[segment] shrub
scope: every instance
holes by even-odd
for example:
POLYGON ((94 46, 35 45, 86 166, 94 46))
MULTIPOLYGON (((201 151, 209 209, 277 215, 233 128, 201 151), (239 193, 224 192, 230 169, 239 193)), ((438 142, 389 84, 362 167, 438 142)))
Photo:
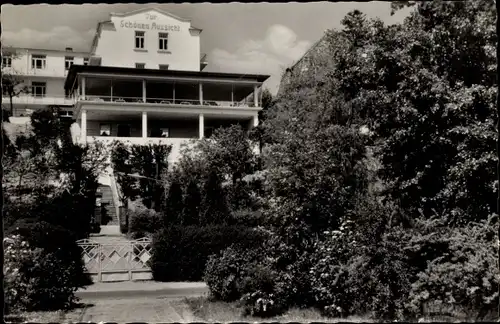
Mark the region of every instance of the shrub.
POLYGON ((181 185, 178 181, 174 180, 171 184, 168 193, 167 199, 165 203, 164 218, 164 225, 179 225, 182 220, 182 215, 184 207, 183 204, 183 193, 181 185))
POLYGON ((141 209, 134 211, 128 210, 127 212, 129 219, 129 231, 134 239, 146 236, 148 234, 152 234, 159 230, 159 229, 163 227, 163 221, 161 215, 153 210, 149 209, 141 209))
POLYGON ((237 210, 233 212, 231 218, 228 220, 231 225, 237 225, 253 227, 260 226, 264 224, 265 220, 262 210, 241 209, 243 210, 237 210))
POLYGON ((498 286, 500 282, 500 277, 497 264, 498 260, 495 239, 496 229, 490 218, 489 222, 478 223, 459 228, 432 228, 425 231, 415 231, 408 240, 407 251, 417 262, 422 259, 426 261, 424 267, 417 274, 411 286, 409 298, 406 305, 410 313, 416 316, 432 313, 439 315, 450 315, 455 316, 459 314, 469 319, 482 320, 495 313, 498 305, 498 286), (442 231, 446 230, 446 235, 435 235, 442 231), (435 251, 429 254, 429 249, 435 251))
POLYGON ((204 190, 205 198, 204 196, 203 206, 204 210, 202 220, 202 224, 206 225, 211 224, 218 224, 226 222, 229 215, 229 209, 227 204, 225 192, 224 192, 220 178, 216 171, 212 170, 209 174, 206 180, 204 190))
MULTIPOLYGON (((34 219, 21 219, 12 226, 10 234, 19 235, 27 241, 30 246, 42 249, 45 254, 54 254, 53 258, 57 258, 57 266, 68 270, 71 276, 71 285, 75 287, 82 287, 93 283, 90 277, 87 273, 81 255, 81 250, 77 243, 75 234, 62 227, 54 225, 34 219)), ((48 273, 53 270, 47 269, 48 273)))
POLYGON ((7 242, 7 247, 5 251, 5 274, 6 304, 8 312, 24 311, 66 309, 74 304, 76 300, 75 292, 81 285, 75 275, 81 271, 78 263, 68 263, 61 255, 58 250, 54 251, 34 247, 20 235, 11 235, 7 242))
POLYGON ((26 278, 26 273, 29 267, 29 262, 34 259, 37 253, 38 252, 31 248, 29 244, 18 235, 11 235, 3 240, 5 248, 4 253, 4 269, 5 313, 7 314, 22 311, 27 303, 27 286, 28 278, 26 278))
POLYGON ((154 234, 153 241, 152 257, 150 263, 153 274, 153 278, 158 281, 198 281, 202 280, 203 275, 207 261, 210 255, 217 253, 230 246, 236 244, 241 247, 248 247, 258 245, 268 236, 263 232, 246 227, 240 226, 211 225, 207 226, 172 226, 154 234))
POLYGON ((200 220, 200 209, 202 200, 200 190, 195 180, 191 180, 188 185, 184 199, 183 221, 182 224, 185 225, 195 225, 199 224, 200 220))
POLYGON ((244 311, 244 315, 267 317, 280 314, 288 307, 297 291, 291 273, 279 269, 279 260, 274 252, 269 250, 273 248, 272 235, 268 233, 266 242, 261 245, 242 247, 233 246, 228 248, 216 255, 212 255, 208 260, 204 278, 207 283, 212 297, 224 301, 231 301, 239 299, 244 311))
POLYGON ((239 299, 243 294, 243 280, 248 274, 249 266, 262 261, 263 249, 259 248, 253 248, 244 250, 231 246, 221 252, 221 253, 210 256, 207 262, 204 274, 204 279, 209 289, 211 294, 215 299, 223 301, 233 301, 239 299))

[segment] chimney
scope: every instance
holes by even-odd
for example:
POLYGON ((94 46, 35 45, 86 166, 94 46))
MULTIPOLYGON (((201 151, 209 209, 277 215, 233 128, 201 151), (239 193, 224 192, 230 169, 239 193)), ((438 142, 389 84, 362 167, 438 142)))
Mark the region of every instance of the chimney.
POLYGON ((69 52, 72 52, 74 50, 70 47, 66 47, 66 49, 65 50, 69 52))

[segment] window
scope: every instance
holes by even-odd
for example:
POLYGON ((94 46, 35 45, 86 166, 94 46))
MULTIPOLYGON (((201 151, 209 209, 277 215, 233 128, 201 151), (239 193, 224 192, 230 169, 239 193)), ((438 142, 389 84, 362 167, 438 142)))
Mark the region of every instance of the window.
POLYGON ((12 65, 12 57, 9 55, 4 55, 6 56, 2 56, 2 67, 5 67, 10 68, 12 65))
POLYGON ((88 65, 89 63, 89 58, 84 58, 83 61, 83 65, 88 65))
POLYGON ((168 70, 169 69, 169 65, 165 65, 161 64, 159 66, 159 70, 168 70))
POLYGON ((72 64, 73 66, 74 61, 74 57, 65 57, 65 70, 69 70, 71 66, 72 64))
POLYGON ((163 137, 168 138, 169 136, 169 128, 160 128, 161 134, 160 136, 163 137))
POLYGON ((100 127, 99 136, 110 136, 111 134, 111 125, 109 124, 100 124, 100 127))
POLYGON ((204 132, 205 138, 210 138, 212 136, 214 129, 213 127, 205 127, 204 132))
POLYGON ((117 136, 120 137, 130 137, 131 133, 130 125, 123 124, 119 124, 117 130, 117 136))
POLYGON ((32 82, 31 87, 32 87, 31 91, 33 96, 38 97, 45 97, 46 93, 46 82, 32 82))
POLYGON ((144 69, 145 67, 145 63, 135 63, 135 68, 140 69, 144 69))
POLYGON ((146 47, 144 46, 145 40, 145 32, 143 31, 136 31, 135 34, 135 48, 138 49, 143 49, 146 47))
POLYGON ((159 50, 168 50, 168 33, 159 33, 159 50))
POLYGON ((32 69, 45 69, 46 67, 46 55, 32 55, 32 69))

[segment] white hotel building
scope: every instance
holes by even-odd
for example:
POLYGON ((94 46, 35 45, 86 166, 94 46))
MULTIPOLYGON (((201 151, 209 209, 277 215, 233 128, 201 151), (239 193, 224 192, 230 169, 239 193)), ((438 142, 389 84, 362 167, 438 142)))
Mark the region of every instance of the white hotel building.
MULTIPOLYGON (((10 57, 7 53, 2 53, 2 71, 16 76, 30 92, 13 98, 13 115, 10 119, 11 123, 28 123, 30 112, 56 105, 62 110, 62 118, 73 118, 72 133, 74 142, 87 143, 95 141, 110 142, 118 140, 136 144, 159 143, 173 145, 169 160, 173 163, 179 156, 181 144, 210 135, 214 128, 237 123, 249 129, 258 124, 258 113, 261 109, 261 88, 268 75, 203 72, 207 63, 200 51, 200 35, 202 30, 192 26, 190 21, 156 9, 144 9, 124 14, 111 14, 109 20, 99 23, 89 52, 75 52, 70 48, 61 51, 23 48, 12 48, 10 57)), ((114 226, 120 221, 120 209, 119 190, 111 168, 99 178, 102 205, 112 217, 114 226)), ((4 109, 10 105, 10 98, 3 93, 2 97, 4 109)))
MULTIPOLYGON (((258 124, 258 113, 261 109, 261 86, 269 76, 244 74, 204 72, 207 63, 200 50, 200 37, 202 30, 192 26, 190 21, 157 9, 143 9, 124 14, 111 13, 109 20, 99 23, 89 52, 74 52, 70 47, 60 51, 22 48, 14 48, 15 56, 2 55, 3 72, 9 70, 20 78, 30 90, 28 94, 24 94, 13 98, 13 123, 27 122, 30 111, 57 105, 63 112, 63 117, 72 118, 78 126, 75 140, 81 142, 124 140, 134 144, 165 143, 173 145, 170 161, 178 157, 180 145, 190 139, 208 137, 214 128, 235 123, 250 128, 258 124)), ((3 94, 4 107, 8 105, 9 98, 3 94)))

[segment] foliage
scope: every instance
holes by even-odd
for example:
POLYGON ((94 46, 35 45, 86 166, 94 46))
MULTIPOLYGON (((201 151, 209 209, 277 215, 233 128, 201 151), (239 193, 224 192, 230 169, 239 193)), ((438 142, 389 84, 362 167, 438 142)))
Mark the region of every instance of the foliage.
POLYGON ((25 274, 27 271, 29 266, 29 262, 34 259, 38 251, 32 249, 27 242, 23 240, 19 235, 12 235, 4 239, 4 244, 5 248, 4 253, 4 278, 5 300, 5 310, 6 314, 21 311, 27 303, 27 298, 28 280, 25 274))
POLYGON ((153 144, 145 145, 132 145, 121 143, 117 140, 112 147, 111 157, 113 168, 117 176, 117 181, 121 189, 123 195, 122 200, 126 201, 129 199, 134 200, 139 197, 144 205, 148 208, 152 208, 159 212, 162 205, 162 201, 164 198, 164 189, 161 183, 161 175, 168 170, 168 163, 167 158, 171 151, 172 145, 153 144), (133 177, 137 175, 140 177, 133 177))
POLYGON ((204 274, 204 280, 209 288, 211 296, 217 300, 226 301, 232 301, 237 300, 242 297, 243 293, 242 289, 244 279, 250 270, 250 265, 255 264, 262 260, 264 254, 262 248, 255 248, 243 250, 231 246, 217 254, 210 256, 207 262, 204 274))
POLYGON ((180 225, 183 221, 183 212, 184 208, 183 199, 183 192, 180 183, 174 180, 170 185, 164 211, 164 226, 173 225, 180 225))
POLYGON ((196 182, 193 180, 189 182, 184 199, 183 221, 182 224, 187 226, 192 225, 198 225, 200 222, 200 212, 201 204, 202 200, 200 191, 198 186, 196 182))
POLYGON ((376 143, 376 157, 384 164, 379 174, 387 183, 387 193, 416 218, 421 212, 428 217, 436 212, 447 217, 450 223, 463 224, 483 218, 494 210, 496 193, 495 172, 497 158, 495 153, 496 133, 495 123, 496 119, 495 100, 497 83, 496 78, 496 37, 494 25, 496 14, 493 0, 455 2, 439 1, 413 3, 414 10, 402 25, 386 26, 379 20, 368 21, 361 15, 350 15, 343 34, 348 46, 334 56, 338 68, 331 70, 330 84, 355 111, 359 122, 369 125, 376 143))
POLYGON ((406 246, 406 250, 418 264, 419 271, 411 286, 410 297, 407 302, 407 306, 410 312, 417 314, 432 312, 432 308, 448 309, 449 314, 464 313, 470 319, 485 320, 487 316, 495 315, 498 304, 498 287, 500 283, 500 277, 497 266, 498 248, 495 243, 496 223, 497 216, 490 216, 489 220, 463 227, 449 228, 444 227, 439 219, 432 222, 421 222, 419 231, 411 236, 406 246))
POLYGON ((129 228, 128 232, 131 234, 134 239, 140 238, 145 236, 148 234, 152 234, 159 230, 163 225, 163 221, 161 215, 153 210, 149 209, 140 209, 133 211, 128 209, 126 212, 129 219, 129 228))
POLYGON ((133 168, 130 162, 130 153, 129 149, 126 144, 120 141, 113 142, 111 153, 111 161, 115 176, 121 190, 121 197, 122 203, 126 204, 128 199, 135 200, 136 196, 138 195, 137 182, 135 178, 128 176, 133 173, 133 168))
POLYGON ((255 157, 253 153, 251 144, 249 140, 247 132, 239 125, 232 125, 228 127, 216 129, 211 137, 200 140, 193 149, 199 154, 198 158, 203 160, 206 164, 209 171, 216 170, 217 174, 223 179, 230 178, 233 184, 247 174, 252 172, 255 162, 255 157))
POLYGON ((234 244, 238 244, 239 246, 248 247, 259 244, 265 239, 266 234, 250 228, 242 226, 231 226, 217 225, 201 226, 195 225, 193 226, 173 226, 156 233, 153 238, 152 258, 150 262, 154 280, 161 281, 198 281, 202 279, 208 257, 234 244))
POLYGON ((209 173, 208 179, 206 181, 204 191, 205 195, 203 203, 202 224, 221 224, 227 221, 229 214, 229 210, 227 205, 226 196, 223 190, 221 182, 219 176, 215 170, 214 170, 209 173))
POLYGON ((7 305, 10 311, 21 311, 65 309, 73 305, 76 300, 75 292, 79 288, 91 283, 89 276, 85 272, 80 250, 75 241, 75 237, 65 229, 43 222, 22 220, 17 223, 15 228, 11 230, 10 240, 7 240, 5 277, 6 279, 7 305))

